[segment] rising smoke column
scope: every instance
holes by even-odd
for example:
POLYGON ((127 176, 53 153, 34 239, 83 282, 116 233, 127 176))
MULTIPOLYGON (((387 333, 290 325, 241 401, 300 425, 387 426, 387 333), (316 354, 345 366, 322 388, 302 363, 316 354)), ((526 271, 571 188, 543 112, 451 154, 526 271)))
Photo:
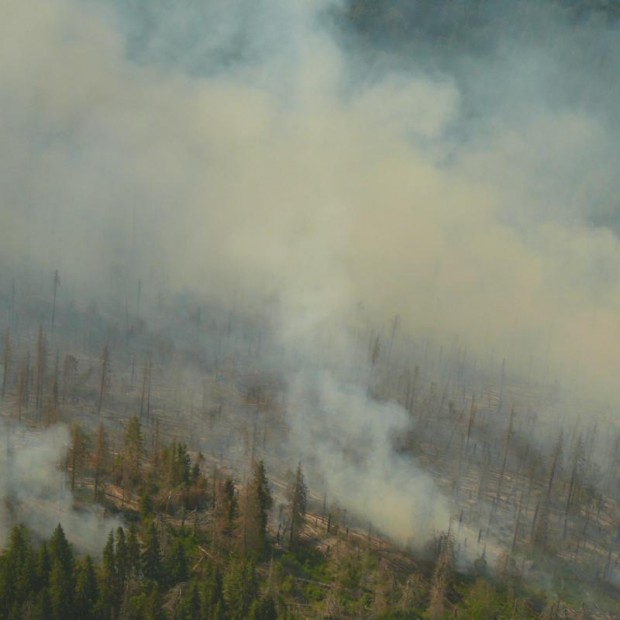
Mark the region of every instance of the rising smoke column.
POLYGON ((62 466, 65 460, 69 437, 66 427, 59 425, 44 430, 34 431, 22 427, 14 423, 1 423, 0 432, 5 442, 0 453, 0 547, 6 543, 10 528, 18 524, 23 524, 41 538, 49 537, 57 524, 61 523, 69 539, 82 551, 99 555, 109 531, 121 524, 115 519, 104 518, 102 508, 92 507, 78 511, 73 508, 74 499, 68 485, 68 481, 62 466))
MULTIPOLYGON (((607 224, 617 207, 618 134, 607 95, 591 105, 571 95, 582 84, 592 97, 609 82, 604 71, 572 51, 575 28, 560 9, 530 7, 525 37, 509 34, 510 18, 488 21, 498 36, 474 54, 430 36, 431 26, 416 34, 417 49, 394 63, 361 53, 329 16, 347 3, 270 1, 121 3, 68 0, 7 0, 0 21, 1 162, 0 251, 8 272, 53 266, 62 273, 66 294, 123 303, 139 278, 155 298, 186 289, 227 302, 238 296, 249 309, 271 304, 283 346, 304 356, 310 366, 336 367, 311 343, 331 334, 342 361, 356 354, 338 328, 362 305, 368 321, 381 326, 398 313, 404 333, 437 340, 458 338, 473 358, 508 358, 508 368, 526 368, 617 402, 620 287, 617 272, 620 250, 615 229, 607 224), (451 62, 437 63, 433 45, 451 62), (585 216, 596 202, 598 218, 585 216)), ((346 372, 318 380, 312 371, 297 392, 310 391, 320 416, 339 409, 367 418, 373 405, 357 395, 346 372)), ((580 49, 598 49, 607 71, 620 57, 612 29, 596 21, 579 24, 580 49)), ((385 428, 372 431, 386 463, 394 465, 377 437, 400 427, 401 413, 390 408, 385 428)), ((488 11, 509 11, 506 2, 488 11)))

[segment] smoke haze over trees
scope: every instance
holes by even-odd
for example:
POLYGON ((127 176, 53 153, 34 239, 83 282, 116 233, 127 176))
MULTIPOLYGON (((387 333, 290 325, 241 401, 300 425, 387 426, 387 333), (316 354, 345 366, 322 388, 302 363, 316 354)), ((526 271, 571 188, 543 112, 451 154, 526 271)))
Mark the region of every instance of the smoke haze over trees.
POLYGON ((62 274, 65 297, 92 287, 99 298, 135 307, 137 281, 142 280, 145 296, 188 289, 252 305, 274 303, 281 333, 294 340, 351 314, 362 304, 365 318, 388 321, 396 312, 409 333, 458 339, 479 357, 492 349, 516 368, 526 368, 614 395, 618 363, 607 344, 618 332, 618 246, 615 225, 618 151, 617 96, 617 24, 614 9, 581 11, 570 3, 475 3, 475 10, 465 3, 393 3, 283 2, 130 3, 10 1, 3 9, 1 81, 3 85, 2 248, 6 289, 14 273, 52 263, 62 274))
MULTIPOLYGON (((593 0, 506 1, 236 0, 229 1, 5 0, 0 10, 0 312, 2 383, 0 407, 6 444, 0 455, 0 544, 18 521, 43 538, 59 520, 75 518, 76 546, 102 549, 109 522, 79 503, 95 500, 110 509, 150 516, 158 510, 185 524, 186 510, 205 511, 216 550, 247 555, 216 588, 224 601, 266 557, 274 538, 294 548, 307 535, 322 495, 326 534, 367 526, 416 546, 443 531, 436 550, 442 567, 428 582, 438 615, 449 602, 451 562, 492 561, 511 571, 512 552, 555 555, 587 567, 588 579, 620 582, 617 528, 619 492, 620 258, 620 120, 620 14, 616 3, 593 0), (169 496, 147 476, 162 472, 169 496), (297 498, 296 509, 281 502, 288 492, 297 498), (298 468, 295 488, 281 481, 298 468), (268 488, 264 470, 274 473, 275 488, 268 488)), ((159 572, 155 529, 144 528, 143 541, 152 541, 148 572, 159 572)), ((354 585, 358 569, 344 556, 335 563, 354 585)))

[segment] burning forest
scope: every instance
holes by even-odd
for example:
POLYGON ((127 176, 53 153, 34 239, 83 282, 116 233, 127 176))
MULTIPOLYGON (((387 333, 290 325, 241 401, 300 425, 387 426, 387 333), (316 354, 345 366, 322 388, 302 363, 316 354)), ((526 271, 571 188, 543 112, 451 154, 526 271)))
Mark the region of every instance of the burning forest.
POLYGON ((620 358, 620 249, 618 215, 620 13, 613 2, 580 1, 448 2, 347 0, 238 2, 119 2, 115 0, 8 0, 0 9, 0 372, 0 618, 205 618, 212 619, 375 618, 615 618, 620 614, 620 358))

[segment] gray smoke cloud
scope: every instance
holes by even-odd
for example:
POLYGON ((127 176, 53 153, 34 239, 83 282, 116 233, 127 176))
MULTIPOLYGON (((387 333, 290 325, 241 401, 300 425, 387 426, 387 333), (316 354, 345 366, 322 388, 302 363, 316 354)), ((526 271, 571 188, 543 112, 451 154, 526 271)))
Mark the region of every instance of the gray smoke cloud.
POLYGON ((395 403, 378 403, 371 401, 359 386, 345 383, 327 370, 300 374, 293 382, 289 404, 292 435, 307 473, 320 479, 326 494, 401 542, 421 543, 437 532, 448 530, 450 515, 448 501, 439 493, 431 476, 417 468, 412 460, 398 455, 393 451, 392 438, 409 429, 409 414, 395 403))
MULTIPOLYGON (((508 358, 508 367, 557 378, 589 395, 618 402, 616 344, 620 335, 620 247, 612 221, 617 211, 618 128, 610 111, 617 91, 606 78, 620 56, 614 28, 596 19, 575 25, 561 9, 525 3, 519 30, 510 30, 512 12, 507 2, 482 12, 485 38, 480 48, 454 35, 442 46, 430 35, 445 26, 415 15, 410 47, 388 49, 389 31, 379 31, 371 43, 345 26, 347 2, 234 1, 121 3, 68 0, 6 0, 0 22, 0 188, 0 251, 8 272, 53 265, 76 294, 124 301, 140 277, 149 291, 191 290, 227 301, 240 295, 249 307, 271 302, 282 343, 320 367, 326 355, 346 364, 355 350, 344 327, 361 307, 368 322, 381 325, 400 315, 402 333, 440 341, 457 337, 472 357, 508 358), (316 339, 331 340, 329 349, 317 349, 316 339), (575 31, 584 55, 575 51, 575 31), (591 97, 576 97, 582 86, 591 97)), ((400 483, 400 465, 388 453, 391 432, 400 427, 402 415, 394 405, 371 405, 353 391, 308 379, 318 410, 344 412, 352 427, 376 414, 383 426, 370 425, 372 471, 400 483)), ((350 485, 347 459, 328 442, 317 446, 324 462, 343 472, 338 492, 350 485)), ((392 21, 400 21, 396 3, 392 21)))
POLYGON ((89 507, 78 510, 74 509, 74 500, 63 468, 69 443, 69 434, 66 427, 58 425, 44 431, 34 431, 15 424, 0 423, 0 430, 5 444, 0 452, 0 548, 6 544, 11 526, 23 524, 40 537, 47 539, 59 522, 62 526, 67 537, 80 551, 99 555, 110 529, 120 526, 118 519, 104 517, 102 508, 89 507))

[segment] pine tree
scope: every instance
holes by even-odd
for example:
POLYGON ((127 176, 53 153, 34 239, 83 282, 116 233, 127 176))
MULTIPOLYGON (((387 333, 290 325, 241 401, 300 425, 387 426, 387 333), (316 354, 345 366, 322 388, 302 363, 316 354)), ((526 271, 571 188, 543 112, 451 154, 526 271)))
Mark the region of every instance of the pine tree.
POLYGON ((123 528, 119 526, 116 531, 116 547, 115 551, 116 571, 116 576, 120 592, 124 589, 129 572, 129 551, 125 536, 125 533, 123 528))
POLYGON ((88 555, 79 562, 76 571, 75 606, 76 618, 80 618, 80 620, 93 620, 96 618, 95 611, 95 607, 99 596, 97 580, 92 558, 88 555))
POLYGON ((49 551, 51 562, 58 561, 63 569, 67 573, 72 573, 74 566, 74 559, 73 552, 69 543, 66 538, 62 525, 59 523, 55 529, 49 541, 49 551))
POLYGON ((159 538, 159 534, 154 523, 150 522, 147 528, 143 545, 141 557, 141 565, 142 573, 145 579, 150 580, 158 584, 161 582, 163 576, 161 547, 159 538))
POLYGON ((188 620, 197 620, 202 618, 202 609, 199 591, 197 583, 193 581, 184 599, 182 607, 182 618, 186 618, 188 620))
POLYGON ((267 528, 269 515, 273 502, 263 460, 256 462, 252 480, 245 490, 244 495, 244 500, 241 512, 241 545, 242 551, 256 558, 262 557, 267 547, 267 528))
POLYGON ((203 613, 203 617, 207 620, 212 620, 221 616, 223 601, 223 580, 222 575, 217 565, 210 563, 207 566, 206 574, 203 579, 201 590, 201 605, 203 613))
POLYGON ((255 599, 250 609, 249 620, 277 620, 278 614, 276 604, 272 596, 268 595, 260 599, 255 599))
POLYGON ((168 551, 164 556, 163 566, 167 584, 169 587, 188 580, 189 576, 189 569, 185 549, 181 540, 177 538, 173 540, 168 551))
POLYGON ((110 531, 108 538, 103 550, 99 579, 99 600, 96 608, 105 620, 116 618, 120 604, 120 591, 116 559, 114 532, 110 531))
POLYGON ((47 543, 44 541, 36 554, 34 580, 34 589, 41 590, 48 587, 51 568, 51 561, 47 543))
POLYGON ((14 610, 19 610, 28 597, 33 587, 33 580, 35 568, 32 546, 26 530, 21 524, 12 528, 10 533, 8 546, 0 558, 0 617, 10 617, 14 610))
POLYGON ((140 421, 136 416, 132 416, 128 421, 126 425, 123 441, 122 466, 123 470, 123 484, 124 490, 131 490, 134 484, 140 481, 141 468, 143 445, 143 440, 140 421))
POLYGON ((246 559, 241 559, 231 562, 225 575, 223 584, 224 598, 230 619, 233 620, 246 620, 252 604, 258 593, 258 587, 254 562, 246 559))
POLYGON ((60 523, 54 531, 50 540, 49 549, 51 564, 50 583, 49 587, 52 612, 52 619, 57 620, 64 620, 75 616, 74 601, 75 582, 73 553, 60 523))
POLYGON ((141 561, 140 554, 140 546, 137 534, 136 526, 133 524, 129 525, 127 537, 127 560, 128 578, 137 578, 140 574, 140 565, 141 561))
POLYGON ((52 606, 49 587, 47 587, 37 592, 32 611, 32 616, 33 620, 50 620, 53 616, 52 606))
POLYGON ((299 463, 297 469, 294 484, 289 490, 290 514, 290 524, 289 545, 292 549, 299 543, 300 535, 304 525, 306 511, 307 497, 307 490, 304 479, 301 463, 299 463))
POLYGON ((232 478, 228 478, 219 482, 216 488, 214 512, 214 534, 213 539, 216 550, 225 551, 230 545, 239 511, 237 496, 234 482, 232 478))

